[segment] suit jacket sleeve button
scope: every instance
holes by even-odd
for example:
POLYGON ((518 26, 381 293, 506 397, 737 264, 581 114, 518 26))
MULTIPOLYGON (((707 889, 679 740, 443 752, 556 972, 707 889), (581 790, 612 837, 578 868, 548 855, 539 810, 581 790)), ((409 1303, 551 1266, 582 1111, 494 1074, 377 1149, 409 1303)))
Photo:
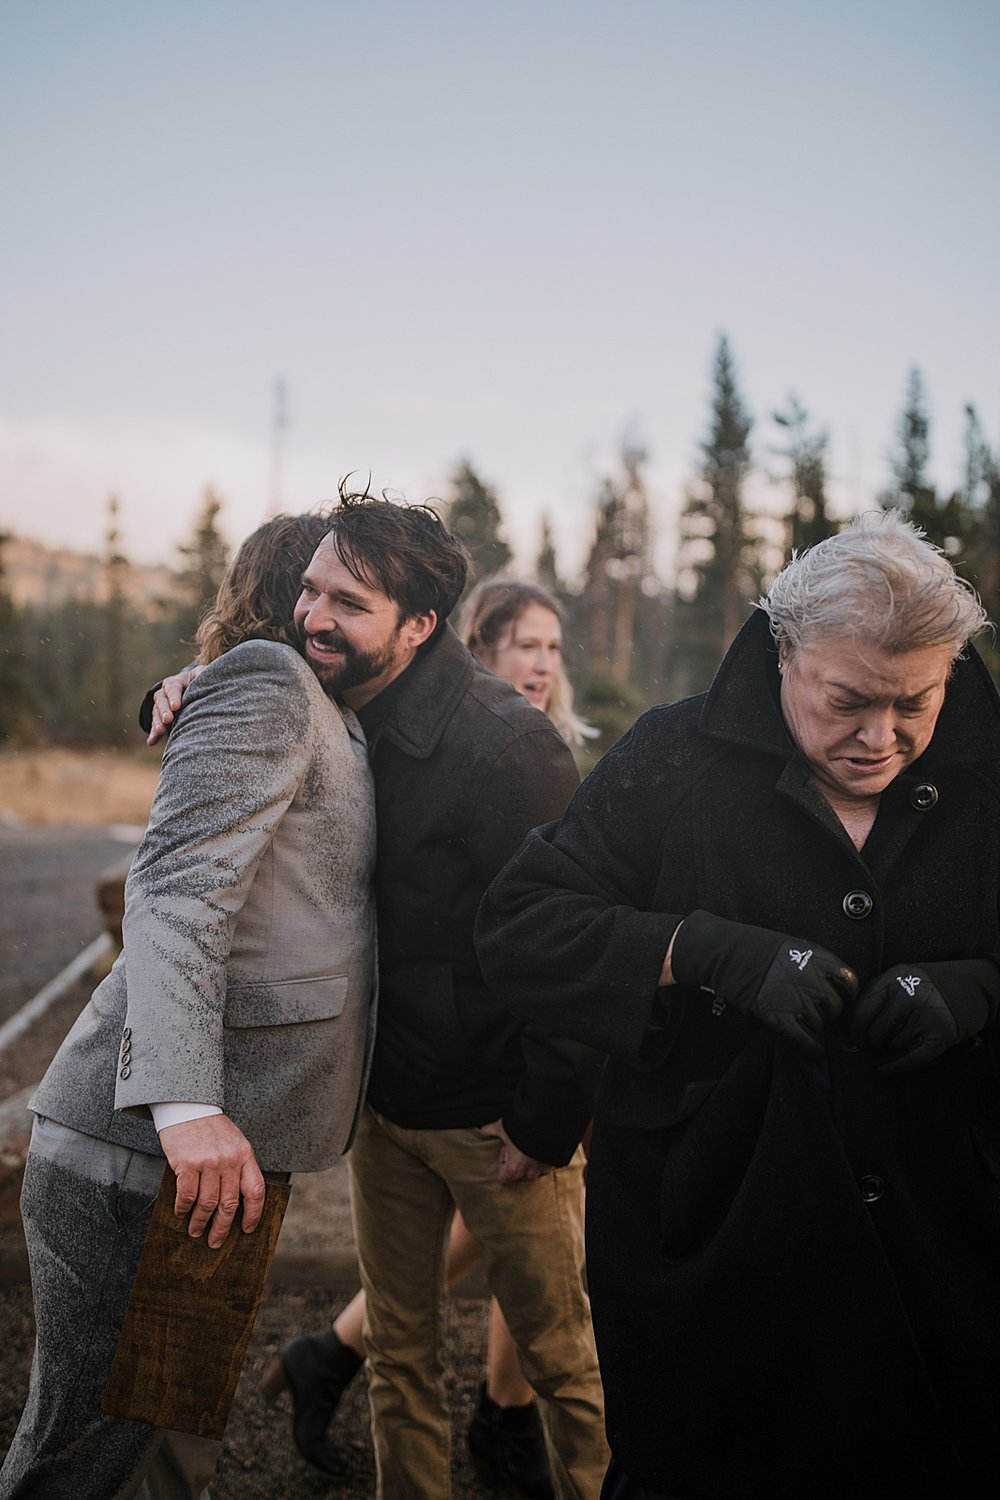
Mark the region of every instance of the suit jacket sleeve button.
POLYGON ((885 1186, 882 1178, 874 1174, 867 1174, 861 1177, 859 1184, 864 1203, 872 1203, 878 1201, 884 1194, 885 1186))
POLYGON ((131 1067, 127 1064, 120 1069, 120 1077, 124 1080, 126 1080, 130 1077, 131 1067))

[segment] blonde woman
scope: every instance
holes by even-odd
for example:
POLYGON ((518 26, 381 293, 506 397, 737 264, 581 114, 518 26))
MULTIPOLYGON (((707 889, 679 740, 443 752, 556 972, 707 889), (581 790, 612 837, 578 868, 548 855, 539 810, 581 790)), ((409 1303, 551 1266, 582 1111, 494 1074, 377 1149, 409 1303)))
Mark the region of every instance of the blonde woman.
POLYGON ((540 585, 517 580, 500 578, 487 580, 473 590, 463 608, 458 632, 467 646, 494 674, 507 680, 531 702, 547 714, 572 750, 579 752, 585 740, 598 732, 574 713, 572 688, 565 670, 562 648, 562 610, 556 599, 540 585))

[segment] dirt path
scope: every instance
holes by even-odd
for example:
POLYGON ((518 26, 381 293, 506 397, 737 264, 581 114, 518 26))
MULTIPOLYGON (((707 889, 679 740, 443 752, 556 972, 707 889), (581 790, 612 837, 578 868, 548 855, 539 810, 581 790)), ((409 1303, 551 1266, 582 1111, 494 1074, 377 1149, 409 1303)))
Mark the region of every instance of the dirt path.
MULTIPOLYGON (((320 1290, 269 1291, 260 1312, 237 1393, 216 1478, 212 1486, 213 1500, 320 1500, 371 1500, 375 1493, 374 1465, 369 1437, 366 1383, 363 1374, 354 1381, 338 1414, 336 1431, 350 1468, 343 1481, 332 1481, 300 1460, 291 1438, 287 1408, 268 1406, 258 1391, 263 1372, 283 1342, 295 1332, 319 1327, 344 1304, 320 1290)), ((449 1365, 448 1388, 455 1438, 453 1456, 453 1500, 474 1500, 487 1494, 478 1484, 465 1451, 464 1434, 474 1410, 484 1357, 486 1305, 482 1300, 462 1298, 451 1301, 447 1343, 449 1365)), ((0 1325, 4 1330, 4 1358, 0 1365, 0 1461, 10 1443, 26 1390, 34 1334, 27 1286, 0 1286, 0 1325)))
POLYGON ((22 825, 0 824, 0 1022, 4 1021, 37 992, 101 933, 101 922, 94 895, 95 880, 101 872, 127 854, 131 845, 107 827, 73 827, 22 825))
POLYGON ((102 931, 93 886, 98 874, 122 858, 141 836, 159 774, 158 756, 137 746, 129 751, 76 751, 62 748, 0 749, 0 1025, 85 948, 102 931))

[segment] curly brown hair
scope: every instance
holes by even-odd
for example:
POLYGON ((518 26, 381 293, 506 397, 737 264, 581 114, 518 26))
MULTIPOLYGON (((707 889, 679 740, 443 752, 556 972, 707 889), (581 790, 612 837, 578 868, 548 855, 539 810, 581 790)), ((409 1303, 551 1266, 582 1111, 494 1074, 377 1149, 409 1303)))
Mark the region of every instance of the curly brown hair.
POLYGON ((198 664, 207 664, 234 646, 250 639, 265 639, 299 648, 300 644, 293 622, 293 609, 301 590, 301 576, 320 542, 330 529, 329 510, 296 515, 279 515, 261 525, 246 538, 231 561, 212 605, 208 608, 197 629, 198 664))
POLYGON ((437 612, 439 632, 461 596, 472 560, 461 541, 450 532, 436 511, 428 504, 400 504, 383 494, 351 490, 348 475, 339 484, 339 502, 330 515, 328 525, 330 539, 344 565, 359 582, 381 591, 396 604, 401 620, 432 611, 437 612))

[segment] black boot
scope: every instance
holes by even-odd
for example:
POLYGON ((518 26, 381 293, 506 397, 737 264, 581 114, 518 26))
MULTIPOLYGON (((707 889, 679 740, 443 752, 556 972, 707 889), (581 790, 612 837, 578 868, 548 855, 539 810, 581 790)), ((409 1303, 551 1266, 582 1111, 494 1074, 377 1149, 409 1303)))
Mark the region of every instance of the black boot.
POLYGON ((510 1485, 529 1500, 554 1500, 543 1430, 535 1402, 502 1409, 488 1396, 484 1385, 481 1389, 479 1405, 468 1431, 468 1446, 472 1460, 481 1481, 489 1487, 510 1485))
POLYGON ((365 1362, 363 1358, 342 1342, 332 1329, 322 1334, 303 1335, 286 1344, 264 1378, 262 1389, 267 1399, 274 1400, 282 1389, 289 1388, 293 1404, 293 1436, 301 1457, 330 1476, 341 1478, 347 1473, 345 1462, 326 1434, 344 1391, 365 1362))

